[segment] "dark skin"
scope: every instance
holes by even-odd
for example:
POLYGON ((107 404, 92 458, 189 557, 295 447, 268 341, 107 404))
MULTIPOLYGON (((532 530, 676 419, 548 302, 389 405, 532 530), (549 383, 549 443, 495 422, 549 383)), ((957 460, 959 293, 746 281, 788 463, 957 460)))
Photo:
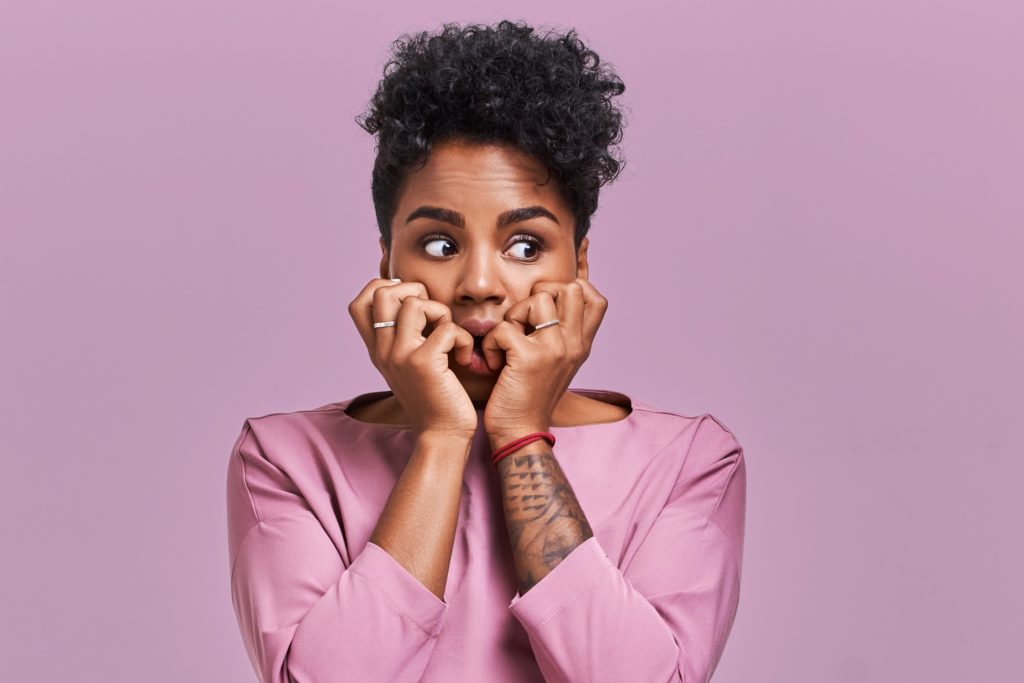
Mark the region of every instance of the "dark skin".
MULTIPOLYGON (((435 147, 425 167, 409 175, 393 219, 391 247, 381 242, 380 277, 422 283, 430 299, 448 305, 456 322, 470 317, 501 321, 483 338, 483 351, 492 374, 475 374, 451 357, 449 365, 475 406, 484 406, 484 426, 493 450, 525 434, 562 426, 621 420, 628 410, 568 392, 569 383, 588 356, 608 302, 588 280, 587 237, 576 247, 573 238, 574 218, 554 179, 544 185, 547 170, 538 161, 508 145, 449 142, 435 147), (461 214, 459 228, 435 212, 407 220, 419 207, 440 207, 461 214), (498 217, 507 210, 540 206, 526 218, 500 228, 498 217), (534 325, 557 318, 561 323, 535 331, 534 325)), ((498 462, 506 522, 522 595, 594 533, 549 443, 540 439, 518 449, 498 462)), ((386 400, 362 409, 361 417, 370 416, 372 421, 404 424, 403 411, 399 402, 386 400)))

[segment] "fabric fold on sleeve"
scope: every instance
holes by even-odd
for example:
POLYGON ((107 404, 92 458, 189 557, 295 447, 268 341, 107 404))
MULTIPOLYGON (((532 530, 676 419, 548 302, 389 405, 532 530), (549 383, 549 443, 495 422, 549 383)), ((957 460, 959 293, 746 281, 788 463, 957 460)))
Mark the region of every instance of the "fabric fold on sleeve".
POLYGON ((517 619, 537 627, 577 597, 579 593, 587 589, 589 582, 597 578, 600 570, 612 567, 612 563, 602 549, 595 536, 591 536, 571 552, 551 571, 524 595, 517 593, 508 606, 517 619))
POLYGON ((549 683, 557 681, 620 681, 625 680, 668 681, 675 666, 677 648, 669 629, 652 605, 631 586, 607 556, 594 536, 577 547, 525 594, 514 597, 510 610, 526 631, 539 667, 549 683))
POLYGON ((431 591, 385 550, 373 542, 368 542, 360 555, 353 561, 348 570, 358 575, 373 585, 384 596, 399 615, 409 619, 431 637, 438 638, 448 604, 431 591))
POLYGON ((685 683, 707 683, 714 673, 733 624, 739 601, 745 507, 745 467, 741 445, 714 418, 702 422, 687 455, 687 466, 647 535, 622 570, 608 557, 594 536, 578 546, 524 595, 515 596, 508 607, 526 631, 539 667, 548 683, 564 681, 675 681, 685 683))
POLYGON ((247 421, 232 453, 228 471, 228 518, 230 545, 233 550, 230 577, 232 602, 247 655, 261 683, 321 683, 357 680, 417 681, 422 676, 443 626, 448 606, 382 548, 369 542, 346 568, 332 540, 285 472, 269 460, 247 421))

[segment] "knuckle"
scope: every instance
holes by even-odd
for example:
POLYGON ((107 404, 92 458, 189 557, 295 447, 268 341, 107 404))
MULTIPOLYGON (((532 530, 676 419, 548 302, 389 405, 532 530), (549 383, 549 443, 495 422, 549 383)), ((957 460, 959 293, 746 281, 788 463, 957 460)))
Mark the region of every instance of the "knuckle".
POLYGON ((402 300, 401 305, 403 308, 407 307, 413 310, 422 310, 430 303, 426 300, 417 296, 407 296, 402 300))
POLYGON ((408 364, 408 357, 400 352, 393 350, 388 356, 386 360, 386 365, 390 372, 394 374, 400 373, 401 369, 408 364))
POLYGON ((419 351, 411 352, 406 360, 407 365, 414 370, 418 372, 422 372, 428 367, 429 359, 427 355, 419 351))

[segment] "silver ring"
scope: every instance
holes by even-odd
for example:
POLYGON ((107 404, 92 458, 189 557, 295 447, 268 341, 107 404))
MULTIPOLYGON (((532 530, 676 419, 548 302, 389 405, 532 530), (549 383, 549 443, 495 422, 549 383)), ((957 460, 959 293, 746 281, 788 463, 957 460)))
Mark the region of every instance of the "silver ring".
POLYGON ((559 324, 560 321, 558 319, 554 319, 534 326, 534 331, 535 331, 554 325, 559 324))
POLYGON ((386 321, 384 322, 377 322, 373 323, 373 327, 376 329, 378 328, 395 327, 398 321, 386 321))

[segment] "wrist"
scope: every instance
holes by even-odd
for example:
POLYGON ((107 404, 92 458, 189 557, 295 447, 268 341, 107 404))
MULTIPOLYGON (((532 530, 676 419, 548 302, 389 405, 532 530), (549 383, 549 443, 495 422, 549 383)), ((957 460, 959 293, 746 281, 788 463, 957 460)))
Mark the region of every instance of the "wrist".
POLYGON ((417 451, 427 454, 441 454, 451 457, 462 454, 464 460, 468 457, 471 447, 473 436, 456 432, 428 431, 419 432, 416 438, 416 445, 417 451))
MULTIPOLYGON (((532 425, 534 426, 525 425, 521 428, 503 429, 499 431, 488 433, 492 453, 493 452, 511 442, 533 433, 538 432, 550 432, 550 426, 532 425)), ((545 447, 549 447, 548 442, 542 438, 524 445, 520 449, 540 446, 545 447)))

